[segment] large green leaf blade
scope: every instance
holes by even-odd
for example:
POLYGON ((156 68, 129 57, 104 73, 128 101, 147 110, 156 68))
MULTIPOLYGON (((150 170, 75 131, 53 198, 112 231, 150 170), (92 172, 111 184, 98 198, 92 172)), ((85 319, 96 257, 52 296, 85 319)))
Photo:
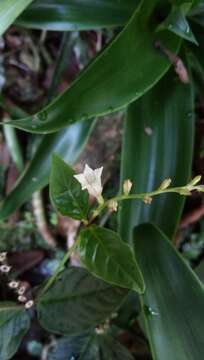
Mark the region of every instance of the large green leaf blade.
POLYGON ((52 161, 52 167, 50 179, 50 194, 51 200, 54 206, 62 215, 71 217, 77 220, 83 220, 87 221, 87 217, 89 206, 89 196, 87 191, 82 190, 81 184, 74 178, 75 171, 57 155, 55 154, 52 161))
POLYGON ((72 165, 77 159, 84 148, 94 124, 94 120, 89 120, 85 122, 79 122, 71 126, 64 131, 49 135, 44 136, 37 150, 30 163, 22 174, 11 192, 0 205, 0 219, 2 220, 6 218, 31 197, 34 192, 39 190, 48 185, 51 166, 51 162, 53 153, 57 153, 66 161, 72 165))
POLYGON ((66 31, 75 31, 92 29, 123 25, 126 23, 133 13, 139 1, 137 0, 123 0, 119 2, 114 0, 100 0, 96 1, 90 0, 37 0, 23 12, 23 13, 17 20, 17 24, 18 24, 24 27, 39 29, 66 31))
POLYGON ((18 1, 14 0, 1 0, 0 5, 0 37, 14 21, 21 13, 33 0, 22 0, 18 1))
POLYGON ((89 271, 96 276, 112 284, 133 290, 140 293, 144 292, 145 286, 140 270, 135 260, 131 247, 120 239, 119 235, 111 230, 103 228, 93 225, 81 231, 79 236, 80 236, 79 248, 80 252, 80 260, 89 271))
POLYGON ((112 286, 94 277, 82 268, 69 268, 68 270, 64 271, 52 287, 43 295, 39 299, 37 304, 38 318, 42 326, 47 330, 58 334, 71 335, 82 332, 94 327, 104 321, 112 312, 116 311, 127 294, 126 290, 112 286))
POLYGON ((177 52, 181 41, 175 35, 165 31, 160 34, 156 34, 148 27, 146 18, 150 8, 155 4, 151 4, 144 2, 142 8, 138 8, 134 15, 126 26, 112 42, 82 73, 66 91, 59 96, 51 103, 40 112, 24 119, 14 120, 9 123, 14 126, 27 131, 35 133, 47 132, 47 133, 56 131, 76 121, 110 113, 111 113, 124 107, 141 96, 155 84, 165 73, 168 69, 170 65, 168 58, 155 47, 155 41, 159 39, 164 47, 175 53, 177 52))
POLYGON ((0 360, 6 360, 12 358, 16 352, 24 336, 29 329, 30 323, 29 317, 27 313, 24 308, 13 303, 1 302, 0 305, 0 360))
POLYGON ((203 311, 204 297, 204 289, 202 285, 191 269, 186 264, 179 253, 174 248, 164 234, 151 224, 146 224, 136 227, 134 234, 134 238, 135 254, 142 271, 146 284, 146 291, 143 297, 143 311, 145 319, 147 333, 150 343, 154 360, 199 360, 203 357, 204 349, 204 341, 203 337, 204 325, 204 315, 203 311))
MULTIPOLYGON (((141 99, 133 104, 129 107, 125 126, 123 148, 121 178, 121 186, 125 179, 130 179, 133 183, 132 193, 149 192, 157 188, 164 179, 170 177, 172 180, 172 186, 180 186, 186 184, 190 177, 193 148, 194 129, 193 106, 193 95, 191 85, 183 84, 177 79, 173 72, 170 72, 147 94, 141 99)), ((170 238, 173 237, 180 217, 184 202, 184 198, 178 194, 159 195, 153 200, 151 205, 144 204, 142 201, 127 201, 122 203, 119 219, 119 224, 121 236, 124 240, 132 242, 132 231, 135 226, 143 222, 153 222, 159 226, 170 238)))

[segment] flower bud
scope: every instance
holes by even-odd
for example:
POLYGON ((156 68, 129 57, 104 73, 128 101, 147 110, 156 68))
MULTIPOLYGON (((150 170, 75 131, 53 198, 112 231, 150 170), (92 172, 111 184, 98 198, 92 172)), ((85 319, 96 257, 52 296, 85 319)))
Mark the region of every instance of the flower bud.
POLYGON ((170 178, 166 178, 161 184, 159 187, 159 190, 163 190, 167 189, 170 185, 171 183, 171 179, 170 178))
POLYGON ((144 203, 148 205, 150 205, 152 202, 152 198, 148 196, 146 196, 143 200, 144 203))
POLYGON ((113 200, 110 200, 108 203, 108 209, 112 212, 116 212, 118 208, 118 204, 117 201, 113 200))
POLYGON ((126 179, 123 184, 123 191, 125 195, 128 195, 130 192, 133 184, 132 183, 129 179, 126 179))

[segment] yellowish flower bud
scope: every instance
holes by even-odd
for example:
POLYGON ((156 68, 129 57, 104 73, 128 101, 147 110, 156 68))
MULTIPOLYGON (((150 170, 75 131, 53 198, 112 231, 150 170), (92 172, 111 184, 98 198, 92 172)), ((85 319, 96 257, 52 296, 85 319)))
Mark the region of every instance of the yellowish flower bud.
POLYGON ((118 208, 118 204, 117 201, 113 200, 110 200, 108 203, 108 209, 112 212, 116 212, 118 208))
POLYGON ((190 181, 189 184, 190 185, 194 186, 195 185, 199 182, 200 182, 201 178, 202 178, 201 175, 199 175, 197 176, 190 181))
POLYGON ((146 196, 143 200, 144 203, 150 205, 152 202, 152 198, 148 196, 146 196))
POLYGON ((133 184, 132 183, 129 179, 126 179, 123 184, 123 191, 125 195, 128 195, 130 192, 133 184))
POLYGON ((166 178, 161 184, 159 187, 159 190, 163 190, 167 189, 170 185, 172 180, 170 178, 166 178))

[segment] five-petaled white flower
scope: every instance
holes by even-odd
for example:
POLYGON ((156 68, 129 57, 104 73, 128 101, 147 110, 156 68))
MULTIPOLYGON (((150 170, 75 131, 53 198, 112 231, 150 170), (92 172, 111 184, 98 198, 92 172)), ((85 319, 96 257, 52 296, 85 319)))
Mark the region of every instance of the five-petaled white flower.
POLYGON ((94 170, 92 169, 86 164, 85 167, 84 172, 80 174, 76 175, 73 176, 78 180, 82 187, 82 190, 87 189, 89 194, 97 198, 98 202, 101 203, 103 202, 102 193, 103 187, 102 189, 101 178, 103 167, 98 168, 94 170))

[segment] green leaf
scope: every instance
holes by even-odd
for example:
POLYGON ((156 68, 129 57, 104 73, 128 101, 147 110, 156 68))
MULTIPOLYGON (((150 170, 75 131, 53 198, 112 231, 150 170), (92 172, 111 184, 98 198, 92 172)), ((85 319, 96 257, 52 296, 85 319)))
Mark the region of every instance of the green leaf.
POLYGON ((8 28, 21 13, 33 0, 22 0, 18 1, 14 0, 1 0, 0 5, 0 37, 8 28))
POLYGON ((30 325, 29 317, 26 311, 21 307, 13 303, 4 302, 0 302, 0 360, 6 360, 12 358, 16 352, 24 336, 28 330, 30 325))
POLYGON ((191 29, 188 21, 186 17, 191 7, 192 2, 186 2, 178 6, 173 6, 170 13, 166 19, 159 25, 158 30, 162 30, 167 29, 181 37, 189 41, 198 45, 198 43, 191 29))
MULTIPOLYGON (((172 178, 172 186, 180 186, 186 184, 189 179, 191 172, 194 132, 193 101, 192 87, 177 80, 173 72, 170 72, 167 76, 162 79, 157 86, 140 100, 136 102, 129 107, 125 126, 123 146, 121 178, 121 189, 124 179, 130 179, 133 183, 132 193, 149 192, 157 188, 165 178, 172 178)), ((119 217, 119 226, 121 237, 129 242, 132 242, 132 232, 134 227, 143 222, 153 222, 159 226, 170 238, 174 236, 175 232, 182 210, 184 202, 184 197, 176 194, 162 195, 154 198, 151 205, 144 204, 142 201, 127 201, 121 203, 121 209, 119 217)))
POLYGON ((170 65, 168 58, 155 48, 155 41, 159 39, 163 46, 164 46, 174 53, 178 51, 180 44, 180 39, 173 34, 167 31, 155 35, 153 31, 147 26, 147 18, 155 3, 150 3, 145 1, 142 7, 137 10, 127 25, 112 42, 82 73, 69 88, 41 111, 34 115, 23 119, 10 121, 11 125, 29 132, 38 133, 46 132, 47 133, 56 131, 76 121, 110 113, 120 109, 137 99, 153 86, 166 72, 170 65))
POLYGON ((135 253, 146 283, 146 291, 142 298, 144 319, 145 317, 146 328, 154 360, 198 360, 202 359, 204 351, 203 330, 204 332, 204 315, 203 311, 204 297, 204 288, 194 273, 187 265, 179 253, 173 247, 164 234, 151 224, 146 224, 136 227, 134 234, 134 239, 135 253))
POLYGON ((81 185, 74 177, 75 171, 58 156, 54 155, 53 157, 50 181, 50 194, 51 200, 54 206, 62 215, 71 217, 78 220, 87 219, 87 217, 89 206, 89 196, 87 191, 82 189, 81 185))
POLYGON ((124 346, 123 346, 112 337, 107 335, 98 335, 95 333, 87 333, 76 336, 72 336, 60 339, 57 343, 55 347, 49 352, 48 356, 48 360, 65 360, 73 358, 76 358, 80 360, 133 360, 132 356, 124 346))
POLYGON ((49 135, 43 136, 42 140, 36 152, 31 161, 18 180, 14 188, 1 204, 0 209, 0 221, 6 218, 31 197, 34 192, 43 188, 48 184, 51 166, 52 153, 58 153, 62 158, 71 164, 75 162, 84 148, 94 124, 93 120, 89 120, 85 122, 79 122, 71 126, 64 131, 49 135))
POLYGON ((60 334, 72 335, 94 327, 104 321, 112 312, 116 311, 127 294, 127 292, 123 289, 114 287, 102 281, 91 276, 85 269, 79 268, 69 268, 68 270, 64 271, 52 287, 43 295, 38 300, 37 308, 39 321, 44 328, 49 331, 60 334))
POLYGON ((17 20, 17 24, 24 27, 39 29, 66 31, 75 31, 117 26, 125 24, 133 13, 139 1, 137 0, 120 0, 120 2, 113 0, 100 0, 96 1, 90 0, 37 0, 23 12, 23 13, 17 20))
POLYGON ((94 275, 112 284, 134 290, 137 292, 142 293, 145 288, 144 282, 139 268, 136 262, 131 248, 121 240, 117 233, 110 230, 94 225, 81 231, 79 237, 80 235, 79 251, 80 249, 80 260, 89 271, 94 275))

